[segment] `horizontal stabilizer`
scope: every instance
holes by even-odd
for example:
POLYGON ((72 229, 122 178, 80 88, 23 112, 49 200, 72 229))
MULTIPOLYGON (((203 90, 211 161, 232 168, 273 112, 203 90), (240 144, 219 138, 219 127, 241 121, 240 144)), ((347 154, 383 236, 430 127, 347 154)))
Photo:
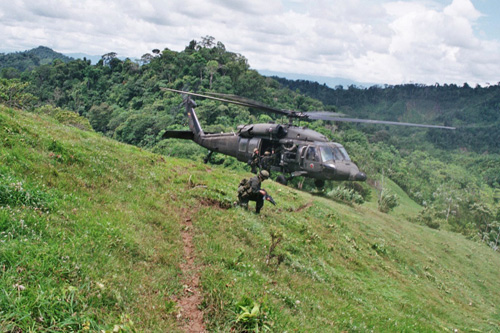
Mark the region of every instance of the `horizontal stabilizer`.
POLYGON ((162 138, 166 139, 167 138, 175 138, 182 139, 193 140, 194 139, 194 135, 193 132, 189 131, 167 131, 163 134, 162 138))

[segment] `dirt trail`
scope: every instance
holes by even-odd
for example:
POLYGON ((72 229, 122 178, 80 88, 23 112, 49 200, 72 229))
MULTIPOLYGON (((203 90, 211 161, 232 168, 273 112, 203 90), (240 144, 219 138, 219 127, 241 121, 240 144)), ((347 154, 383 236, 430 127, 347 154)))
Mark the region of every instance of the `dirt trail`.
POLYGON ((181 232, 184 250, 184 261, 180 266, 184 275, 183 286, 184 289, 182 298, 178 302, 180 309, 178 317, 181 327, 185 332, 194 333, 206 332, 204 323, 203 322, 203 312, 199 309, 202 299, 199 282, 200 280, 200 273, 198 268, 195 264, 195 258, 193 240, 193 226, 191 218, 184 218, 184 225, 181 232))

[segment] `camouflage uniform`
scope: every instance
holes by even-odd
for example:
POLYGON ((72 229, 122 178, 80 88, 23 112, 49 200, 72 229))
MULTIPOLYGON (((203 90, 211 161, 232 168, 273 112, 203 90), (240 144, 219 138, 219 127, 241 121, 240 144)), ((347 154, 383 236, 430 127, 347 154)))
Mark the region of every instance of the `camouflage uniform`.
POLYGON ((253 153, 248 163, 251 167, 251 172, 255 174, 257 174, 257 171, 260 166, 261 162, 257 147, 255 148, 253 153))
POLYGON ((260 213, 260 211, 264 204, 264 196, 261 192, 261 184, 265 179, 269 178, 269 174, 266 170, 261 170, 258 175, 253 177, 248 181, 245 179, 241 181, 238 190, 238 195, 239 205, 244 208, 248 209, 248 201, 256 201, 256 214, 260 213))
POLYGON ((274 160, 274 156, 271 155, 269 151, 266 151, 264 155, 261 159, 261 169, 264 170, 268 171, 270 174, 270 170, 274 160))

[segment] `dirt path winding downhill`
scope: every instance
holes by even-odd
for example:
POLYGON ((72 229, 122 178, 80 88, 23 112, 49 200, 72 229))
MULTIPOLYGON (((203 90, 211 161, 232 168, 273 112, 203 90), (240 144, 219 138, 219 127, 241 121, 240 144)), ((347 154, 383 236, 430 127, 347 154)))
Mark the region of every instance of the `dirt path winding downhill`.
MULTIPOLYGON (((199 282, 200 282, 200 274, 199 269, 195 264, 195 258, 193 240, 193 226, 191 218, 186 217, 184 220, 184 225, 181 232, 184 250, 184 261, 180 266, 184 275, 183 286, 184 289, 182 298, 178 302, 180 309, 178 316, 181 327, 185 332, 194 333, 206 332, 203 320, 203 312, 199 309, 202 299, 199 282)), ((188 216, 187 211, 185 216, 188 216)))

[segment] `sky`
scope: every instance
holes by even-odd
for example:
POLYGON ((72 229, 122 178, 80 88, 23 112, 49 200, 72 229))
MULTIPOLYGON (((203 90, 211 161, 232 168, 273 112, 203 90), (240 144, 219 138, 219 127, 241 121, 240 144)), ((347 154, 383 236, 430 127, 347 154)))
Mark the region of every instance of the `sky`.
POLYGON ((500 82, 500 1, 496 0, 220 0, 9 0, 0 2, 0 53, 23 51, 40 46, 46 46, 64 54, 81 53, 98 56, 114 51, 121 57, 137 59, 154 49, 181 51, 193 40, 200 41, 203 36, 213 36, 215 40, 223 43, 228 51, 241 54, 247 58, 252 69, 315 76, 338 77, 360 82, 383 84, 419 83, 424 84, 467 84, 485 86, 500 82))

